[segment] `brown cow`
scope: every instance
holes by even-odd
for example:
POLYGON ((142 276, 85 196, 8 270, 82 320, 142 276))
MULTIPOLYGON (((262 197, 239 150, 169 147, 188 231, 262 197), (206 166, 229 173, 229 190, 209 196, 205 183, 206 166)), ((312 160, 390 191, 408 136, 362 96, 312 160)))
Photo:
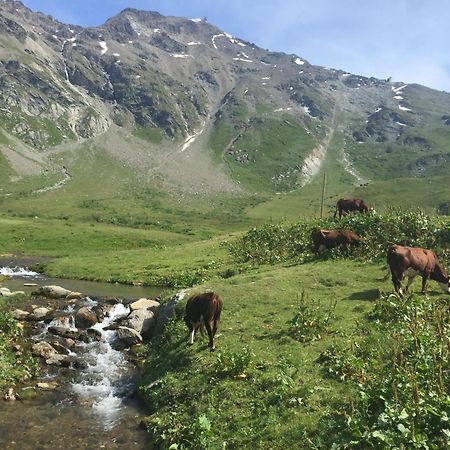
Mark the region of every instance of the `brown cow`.
POLYGON ((210 351, 214 351, 215 349, 214 338, 217 331, 217 327, 220 317, 223 303, 220 297, 215 292, 209 292, 205 293, 192 295, 188 300, 186 304, 184 319, 190 333, 190 344, 194 344, 194 337, 202 322, 202 318, 208 334, 210 351))
POLYGON ((324 248, 333 248, 339 246, 357 245, 361 242, 361 238, 355 233, 350 230, 346 229, 338 230, 327 230, 319 228, 314 230, 311 234, 311 238, 313 242, 314 250, 315 254, 317 254, 324 248))
POLYGON ((369 207, 364 200, 360 199, 344 199, 342 198, 337 201, 336 210, 333 217, 335 220, 337 212, 339 212, 339 220, 344 213, 355 212, 359 212, 361 213, 369 211, 369 207))
POLYGON ((406 290, 406 292, 413 281, 414 277, 420 274, 422 278, 422 293, 425 294, 427 279, 438 281, 444 291, 450 293, 450 287, 449 276, 439 262, 434 252, 423 248, 407 247, 398 245, 394 245, 389 248, 387 255, 387 260, 390 270, 395 290, 401 297, 403 294, 401 284, 405 274, 408 276, 408 280, 406 290))

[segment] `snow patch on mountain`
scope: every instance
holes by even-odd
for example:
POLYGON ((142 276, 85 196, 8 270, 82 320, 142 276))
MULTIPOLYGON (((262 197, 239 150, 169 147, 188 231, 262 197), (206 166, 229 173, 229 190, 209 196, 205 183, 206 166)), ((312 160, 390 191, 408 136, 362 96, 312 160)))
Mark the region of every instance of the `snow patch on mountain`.
POLYGON ((101 55, 104 55, 108 50, 108 48, 105 41, 99 41, 99 45, 101 48, 101 55))
POLYGON ((404 88, 408 86, 409 85, 405 84, 403 86, 395 88, 393 85, 391 88, 396 94, 400 94, 403 92, 401 92, 404 88))
POLYGON ((202 128, 196 133, 187 137, 180 151, 181 152, 183 152, 192 145, 193 142, 201 135, 204 130, 204 128, 202 128))

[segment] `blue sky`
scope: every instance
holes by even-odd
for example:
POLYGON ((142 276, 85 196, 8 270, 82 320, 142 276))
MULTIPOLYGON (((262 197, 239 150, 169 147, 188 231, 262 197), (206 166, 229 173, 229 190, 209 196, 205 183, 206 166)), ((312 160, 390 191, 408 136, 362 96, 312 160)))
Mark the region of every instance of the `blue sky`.
POLYGON ((227 0, 23 0, 24 4, 34 11, 41 11, 63 22, 85 26, 101 25, 108 18, 128 7, 159 12, 164 15, 171 15, 192 18, 207 18, 210 23, 235 36, 253 42, 259 46, 270 50, 296 54, 315 64, 344 70, 357 74, 382 78, 392 77, 394 81, 414 82, 450 92, 450 1, 445 0, 227 0))

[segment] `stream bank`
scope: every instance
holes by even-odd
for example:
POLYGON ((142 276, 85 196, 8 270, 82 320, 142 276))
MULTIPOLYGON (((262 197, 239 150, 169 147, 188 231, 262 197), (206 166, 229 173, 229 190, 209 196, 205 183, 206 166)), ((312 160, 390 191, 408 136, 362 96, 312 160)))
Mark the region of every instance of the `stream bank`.
MULTIPOLYGON (((55 299, 42 295, 47 282, 52 281, 23 267, 4 267, 0 271, 11 277, 1 283, 12 291, 30 289, 35 293, 30 300, 10 304, 10 309, 18 308, 12 312, 25 326, 24 334, 33 353, 40 358, 41 372, 39 377, 30 381, 23 386, 12 386, 13 394, 17 394, 15 401, 1 401, 0 448, 5 449, 15 448, 26 449, 148 448, 147 433, 140 428, 140 419, 145 413, 135 396, 135 391, 139 378, 139 370, 133 361, 133 352, 128 349, 135 343, 139 345, 142 340, 138 332, 130 332, 128 326, 134 326, 136 321, 130 320, 138 315, 141 320, 137 326, 148 326, 154 314, 155 303, 149 303, 155 295, 142 297, 142 286, 123 286, 94 283, 87 287, 90 292, 106 292, 107 296, 80 294, 78 280, 62 284, 70 294, 55 299), (122 288, 137 294, 126 297, 116 294, 122 288), (92 323, 83 323, 81 311, 92 319, 92 323), (117 338, 121 331, 127 334, 121 341, 117 338)), ((146 293, 161 293, 161 289, 149 288, 146 293)))

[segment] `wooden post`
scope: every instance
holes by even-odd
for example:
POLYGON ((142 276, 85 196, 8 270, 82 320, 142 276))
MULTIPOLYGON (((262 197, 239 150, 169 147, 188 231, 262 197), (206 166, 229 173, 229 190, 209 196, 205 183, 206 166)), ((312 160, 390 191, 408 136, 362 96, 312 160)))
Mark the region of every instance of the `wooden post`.
POLYGON ((323 212, 324 196, 325 192, 326 176, 326 172, 324 172, 323 180, 322 193, 321 198, 320 215, 321 220, 323 217, 323 212))

